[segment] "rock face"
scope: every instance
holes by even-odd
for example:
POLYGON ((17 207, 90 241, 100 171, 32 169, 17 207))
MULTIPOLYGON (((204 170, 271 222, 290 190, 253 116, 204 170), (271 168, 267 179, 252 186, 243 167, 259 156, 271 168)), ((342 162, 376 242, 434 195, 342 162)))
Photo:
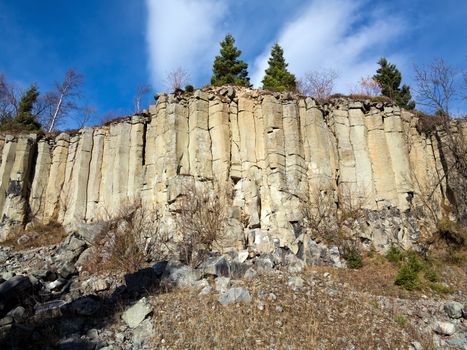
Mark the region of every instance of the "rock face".
POLYGON ((424 226, 415 222, 410 210, 422 205, 427 190, 437 207, 447 200, 442 151, 439 140, 442 135, 427 136, 416 129, 417 117, 392 105, 376 102, 341 99, 320 107, 312 98, 238 88, 198 90, 191 94, 160 96, 156 105, 150 106, 148 115, 138 115, 101 127, 85 128, 76 133, 41 137, 35 135, 3 136, 0 145, 2 149, 0 168, 0 241, 14 234, 13 228, 34 219, 44 223, 57 222, 67 225, 78 225, 83 222, 95 222, 116 214, 121 207, 140 200, 146 208, 157 208, 162 215, 164 228, 170 232, 172 223, 171 216, 178 198, 183 195, 184 186, 194 179, 212 189, 219 188, 231 195, 227 246, 238 248, 252 247, 259 252, 273 252, 276 246, 288 247, 296 254, 311 233, 299 228, 303 218, 302 206, 323 195, 340 208, 359 205, 376 220, 363 220, 355 230, 361 239, 373 243, 377 249, 385 249, 392 241, 408 247, 417 242, 424 226))

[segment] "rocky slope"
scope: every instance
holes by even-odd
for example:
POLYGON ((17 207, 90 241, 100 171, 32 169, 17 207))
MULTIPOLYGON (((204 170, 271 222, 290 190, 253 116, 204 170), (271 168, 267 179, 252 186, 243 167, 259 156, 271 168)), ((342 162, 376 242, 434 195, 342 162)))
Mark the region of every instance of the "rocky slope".
POLYGON ((18 251, 5 247, 0 248, 0 349, 93 349, 112 350, 167 349, 224 349, 229 348, 294 349, 466 349, 467 345, 465 267, 448 266, 443 273, 443 280, 453 274, 456 282, 450 284, 452 295, 441 294, 428 290, 407 292, 394 285, 395 267, 380 257, 367 258, 361 271, 322 266, 308 266, 289 251, 277 249, 271 254, 265 254, 251 258, 245 252, 211 256, 196 269, 174 261, 151 263, 135 272, 126 274, 120 271, 103 272, 89 262, 90 242, 75 232, 59 244, 18 251))

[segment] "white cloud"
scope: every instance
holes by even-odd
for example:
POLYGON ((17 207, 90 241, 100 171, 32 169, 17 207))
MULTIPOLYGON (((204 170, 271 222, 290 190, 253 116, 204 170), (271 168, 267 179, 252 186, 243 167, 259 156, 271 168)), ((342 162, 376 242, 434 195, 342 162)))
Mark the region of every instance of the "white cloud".
POLYGON ((146 33, 149 57, 149 66, 151 73, 151 80, 154 86, 161 88, 164 84, 164 79, 167 73, 181 67, 189 72, 194 83, 210 69, 213 58, 218 50, 218 43, 225 34, 219 30, 227 9, 226 3, 219 0, 146 0, 148 12, 147 29, 146 33))
MULTIPOLYGON (((393 14, 382 15, 381 9, 367 10, 370 4, 366 3, 367 9, 362 8, 366 1, 362 0, 349 1, 345 0, 314 0, 306 7, 300 10, 300 16, 285 25, 280 31, 276 41, 284 48, 284 54, 290 69, 298 77, 311 70, 334 69, 339 75, 335 90, 339 92, 346 93, 350 91, 362 76, 371 75, 375 72, 377 66, 376 62, 380 56, 401 58, 403 56, 394 56, 382 50, 405 30, 403 21, 393 14)), ((272 44, 254 61, 252 80, 255 86, 259 86, 263 77, 272 44)))

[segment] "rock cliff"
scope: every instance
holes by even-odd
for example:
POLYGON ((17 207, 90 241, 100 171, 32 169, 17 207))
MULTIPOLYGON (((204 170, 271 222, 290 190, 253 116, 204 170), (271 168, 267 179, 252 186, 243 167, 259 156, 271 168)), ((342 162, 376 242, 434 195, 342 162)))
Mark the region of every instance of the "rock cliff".
MULTIPOLYGON (((68 225, 97 221, 108 215, 114 215, 122 205, 139 200, 146 207, 157 208, 163 215, 163 225, 169 232, 172 224, 170 217, 178 197, 183 195, 184 185, 191 181, 227 191, 231 197, 229 226, 230 247, 248 246, 266 252, 279 245, 298 252, 306 240, 301 224, 304 218, 302 208, 315 199, 328 196, 339 211, 347 205, 365 208, 366 219, 351 225, 350 230, 362 241, 383 249, 392 241, 408 247, 417 242, 429 224, 428 219, 414 215, 417 209, 425 210, 427 198, 438 216, 451 205, 442 144, 443 133, 423 134, 417 128, 418 116, 385 102, 339 98, 323 105, 310 98, 287 93, 271 93, 255 90, 227 87, 219 89, 196 90, 193 94, 161 95, 147 113, 130 117, 101 127, 85 128, 74 133, 62 133, 58 135, 3 135, 1 141, 0 186, 1 240, 13 234, 15 227, 35 220, 44 223, 56 221, 68 225)), ((455 130, 466 139, 467 131, 465 125, 458 125, 455 130)))

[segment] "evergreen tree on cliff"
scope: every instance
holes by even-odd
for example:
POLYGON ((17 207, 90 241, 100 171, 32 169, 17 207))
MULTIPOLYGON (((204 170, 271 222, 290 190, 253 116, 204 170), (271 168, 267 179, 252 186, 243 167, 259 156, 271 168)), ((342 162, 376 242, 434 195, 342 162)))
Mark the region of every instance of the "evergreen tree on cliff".
POLYGON ((378 62, 380 66, 377 71, 373 78, 377 82, 381 88, 382 95, 386 96, 390 98, 396 102, 400 107, 411 110, 415 108, 415 103, 412 99, 409 86, 404 84, 401 88, 400 85, 402 80, 400 71, 396 67, 396 65, 388 62, 386 58, 382 57, 378 62))
POLYGON ((238 58, 241 54, 241 51, 235 47, 235 40, 231 34, 227 34, 225 38, 221 43, 220 56, 216 56, 213 67, 213 75, 211 78, 211 84, 214 86, 220 86, 228 84, 251 87, 250 80, 248 76, 248 64, 238 58))
POLYGON ((271 55, 268 61, 269 66, 265 72, 265 76, 262 81, 264 89, 275 90, 273 91, 296 90, 296 77, 287 70, 288 65, 285 61, 284 52, 281 46, 276 43, 273 47, 271 51, 271 55))
POLYGON ((0 131, 37 131, 41 129, 41 124, 37 120, 33 113, 33 109, 39 95, 36 85, 32 85, 24 94, 19 102, 17 112, 14 118, 11 115, 3 119, 0 126, 0 131))

